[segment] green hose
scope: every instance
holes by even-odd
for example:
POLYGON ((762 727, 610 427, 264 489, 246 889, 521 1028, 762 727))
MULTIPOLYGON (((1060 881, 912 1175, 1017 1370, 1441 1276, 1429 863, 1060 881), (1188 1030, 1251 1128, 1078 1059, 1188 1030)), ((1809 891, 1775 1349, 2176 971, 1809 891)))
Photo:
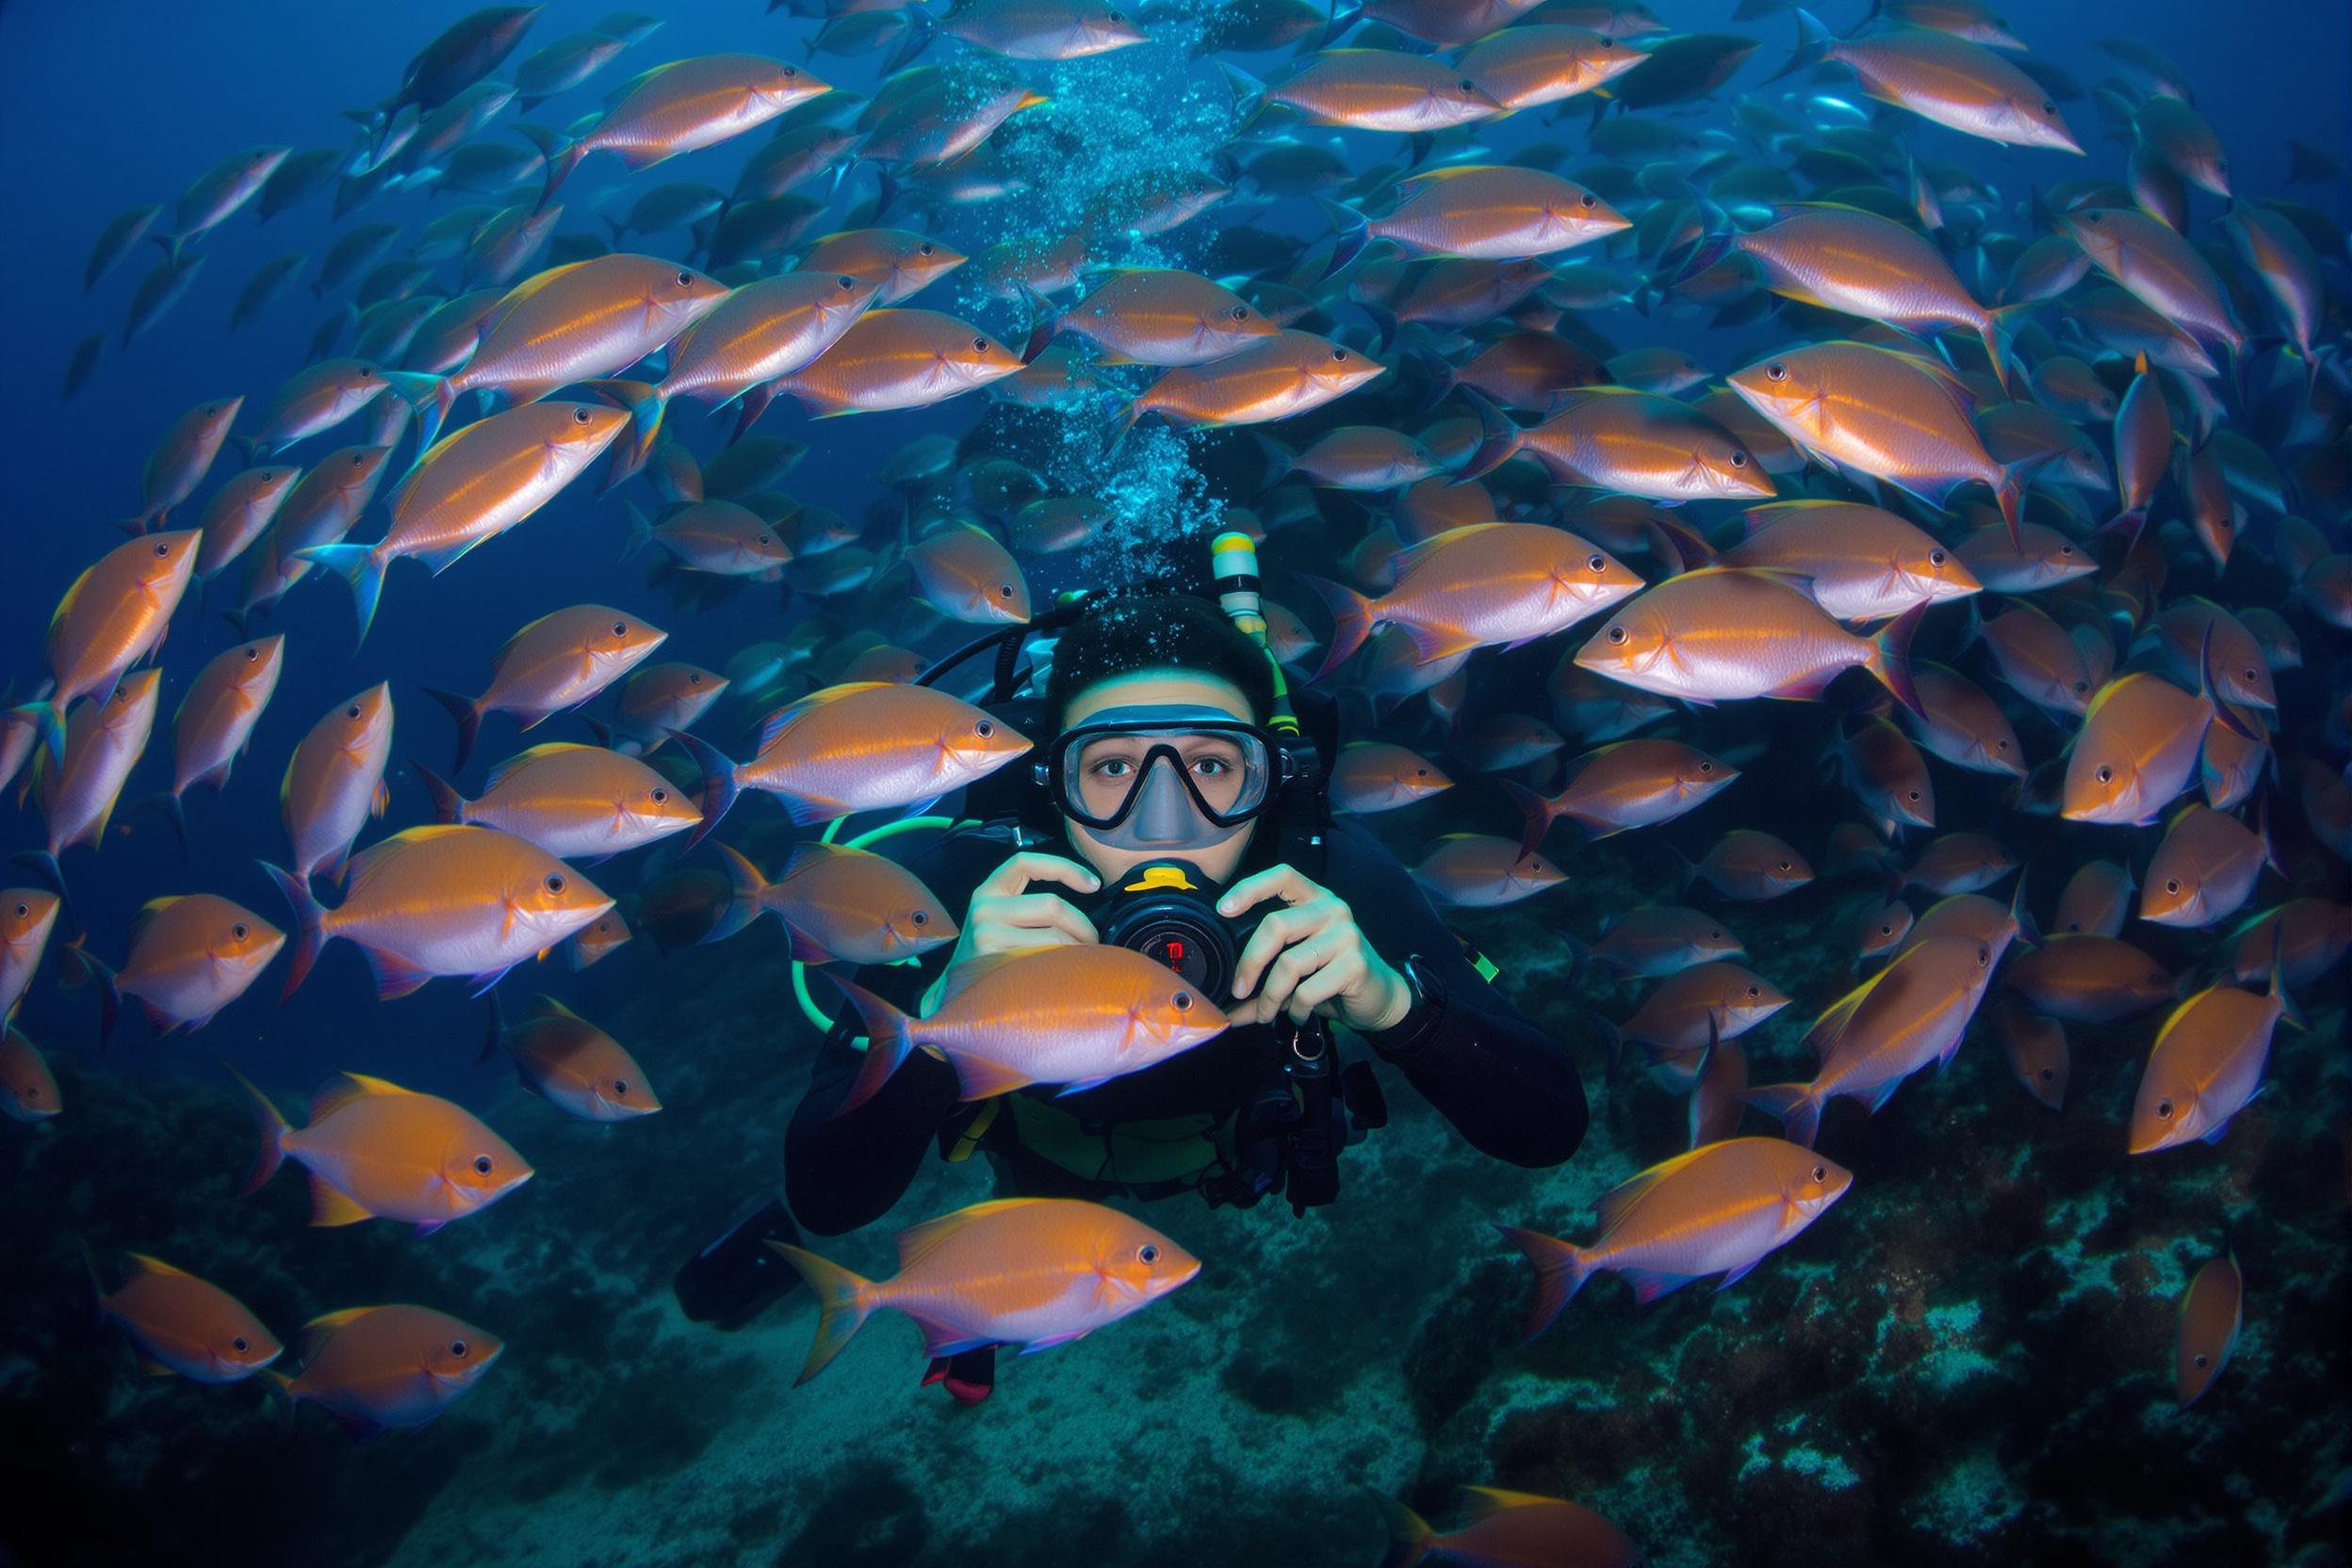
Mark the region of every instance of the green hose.
MULTIPOLYGON (((851 838, 844 847, 858 849, 910 831, 925 828, 951 830, 962 825, 977 825, 944 815, 925 815, 891 821, 851 838)), ((815 1004, 806 982, 806 962, 795 958, 791 964, 791 979, 794 996, 805 1017, 823 1034, 830 1031, 835 1021, 815 1004)), ((821 836, 821 841, 831 843, 848 818, 841 817, 828 824, 821 836)), ((910 958, 901 962, 917 962, 910 958)))

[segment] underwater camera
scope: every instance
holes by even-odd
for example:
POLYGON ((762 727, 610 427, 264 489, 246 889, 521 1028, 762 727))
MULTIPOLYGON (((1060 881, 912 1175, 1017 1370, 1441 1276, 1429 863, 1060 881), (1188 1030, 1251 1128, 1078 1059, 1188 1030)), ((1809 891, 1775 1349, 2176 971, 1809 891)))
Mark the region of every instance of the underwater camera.
POLYGON ((1281 904, 1271 898, 1230 920, 1216 909, 1224 889, 1187 860, 1170 858, 1142 863, 1106 888, 1103 896, 1087 911, 1104 945, 1126 947, 1142 953, 1175 972, 1222 1008, 1233 1002, 1231 987, 1239 955, 1263 915, 1281 904))

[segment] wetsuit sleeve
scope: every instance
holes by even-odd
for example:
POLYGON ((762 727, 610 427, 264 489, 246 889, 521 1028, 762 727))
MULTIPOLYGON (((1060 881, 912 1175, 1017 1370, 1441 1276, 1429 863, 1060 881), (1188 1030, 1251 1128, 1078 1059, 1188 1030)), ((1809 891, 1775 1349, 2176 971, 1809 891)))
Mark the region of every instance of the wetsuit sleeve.
MULTIPOLYGON (((840 1113, 865 1058, 854 1044, 855 1014, 827 1033, 816 1054, 809 1086, 792 1117, 786 1138, 786 1195, 790 1208, 804 1231, 833 1235, 869 1224, 890 1209, 911 1183, 943 1121, 959 1102, 957 1081, 952 1067, 925 1051, 915 1051, 874 1096, 852 1112, 840 1113)), ((967 906, 972 888, 1009 850, 987 842, 965 844, 953 838, 926 855, 909 858, 906 864, 952 910, 967 906)), ((860 969, 857 982, 910 1013, 919 1010, 920 997, 945 966, 950 947, 928 954, 921 965, 860 969)), ((831 1010, 845 1005, 822 979, 811 976, 810 992, 831 1010)))
POLYGON ((1327 885, 1348 905, 1375 952, 1401 971, 1411 956, 1437 979, 1439 995, 1423 995, 1397 1027, 1365 1037, 1473 1146, 1491 1156, 1533 1168, 1561 1164, 1576 1152, 1587 1129, 1589 1112, 1580 1079, 1565 1049, 1509 1002, 1476 968, 1410 875, 1383 845, 1360 827, 1342 822, 1331 834, 1327 885))

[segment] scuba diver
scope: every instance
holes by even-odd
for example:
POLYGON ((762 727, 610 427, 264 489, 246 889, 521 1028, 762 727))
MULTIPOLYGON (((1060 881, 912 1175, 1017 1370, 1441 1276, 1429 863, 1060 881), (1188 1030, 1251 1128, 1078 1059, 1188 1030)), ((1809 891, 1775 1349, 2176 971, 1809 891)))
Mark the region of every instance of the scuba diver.
MULTIPOLYGON (((1530 1168, 1565 1162, 1582 1142, 1589 1110, 1569 1054, 1499 993, 1392 854, 1361 825, 1329 816, 1315 759, 1265 645, 1201 597, 1161 595, 1081 601, 1052 648, 1040 706, 1020 727, 1052 740, 969 793, 967 817, 1002 803, 1000 820, 956 828, 906 862, 950 909, 964 909, 956 943, 918 962, 860 970, 856 982, 907 1011, 927 1016, 956 963, 1042 944, 1114 941, 1145 951, 1195 981, 1232 1019, 1227 1032, 1160 1064, 1070 1095, 1045 1085, 967 1103, 947 1063, 919 1050, 867 1101, 844 1111, 862 1061, 855 1012, 845 1007, 823 1043, 787 1137, 786 1192, 804 1229, 831 1235, 868 1224, 891 1208, 933 1147, 951 1161, 985 1154, 1003 1195, 1157 1199, 1186 1191, 1246 1207, 1280 1191, 1300 1214, 1337 1196, 1339 1152, 1387 1116, 1368 1061, 1338 1069, 1330 1022, 1357 1035, 1485 1154, 1530 1168), (985 804, 980 796, 1001 783, 1021 794, 985 804)), ((986 1396, 992 1380, 992 1347, 935 1364, 928 1377, 969 1404, 986 1396)), ((999 697, 1009 695, 1012 642, 999 651, 999 697)))

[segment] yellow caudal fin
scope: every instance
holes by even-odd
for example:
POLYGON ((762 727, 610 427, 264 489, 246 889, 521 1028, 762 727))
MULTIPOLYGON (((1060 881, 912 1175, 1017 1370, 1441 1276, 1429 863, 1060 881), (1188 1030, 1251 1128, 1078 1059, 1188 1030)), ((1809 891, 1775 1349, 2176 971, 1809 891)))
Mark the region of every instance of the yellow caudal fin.
POLYGON ((844 1348, 873 1310, 871 1282, 814 1253, 773 1240, 767 1245, 795 1267, 819 1301, 820 1315, 818 1329, 808 1358, 796 1380, 796 1385, 807 1383, 844 1348))

